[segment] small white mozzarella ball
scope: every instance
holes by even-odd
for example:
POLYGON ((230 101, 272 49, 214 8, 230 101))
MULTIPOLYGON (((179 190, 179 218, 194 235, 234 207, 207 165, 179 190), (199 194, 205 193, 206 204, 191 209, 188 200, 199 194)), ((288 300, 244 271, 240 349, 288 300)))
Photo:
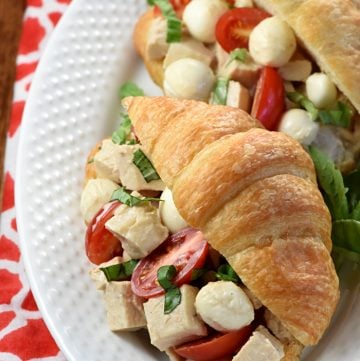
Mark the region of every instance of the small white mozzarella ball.
POLYGON ((306 111, 302 109, 290 109, 284 113, 280 121, 278 130, 287 134, 295 139, 304 145, 308 145, 312 143, 316 137, 319 129, 319 125, 312 120, 311 114, 306 111))
POLYGON ((235 0, 234 7, 238 8, 243 7, 252 7, 254 6, 252 0, 235 0))
POLYGON ((322 73, 314 73, 307 78, 306 83, 306 92, 309 100, 313 102, 316 107, 321 108, 326 108, 330 107, 335 103, 337 96, 337 92, 336 88, 334 84, 326 74, 322 73))
POLYGON ((280 67, 284 65, 289 61, 296 49, 296 39, 294 33, 287 23, 274 16, 261 21, 252 31, 249 38, 249 50, 252 57, 256 62, 262 65, 267 66, 280 67))
POLYGON ((215 77, 210 67, 196 59, 184 58, 171 63, 165 70, 163 87, 166 95, 172 97, 207 101, 213 88, 215 81, 215 77))
POLYGON ((174 203, 171 190, 166 187, 161 196, 161 200, 164 200, 160 204, 159 208, 162 221, 166 227, 170 230, 171 233, 175 233, 184 228, 187 227, 187 223, 185 221, 181 216, 178 211, 174 203))
POLYGON ((209 325, 213 328, 219 331, 224 332, 232 331, 240 329, 250 324, 254 318, 254 309, 252 304, 248 297, 242 289, 232 282, 226 281, 219 281, 215 282, 210 282, 202 288, 201 288, 196 297, 195 304, 196 310, 205 323, 209 325))
POLYGON ((191 35, 195 38, 203 42, 208 43, 212 43, 216 41, 215 34, 215 30, 216 24, 219 18, 229 9, 225 1, 221 0, 192 0, 186 7, 183 14, 183 21, 187 27, 191 35))

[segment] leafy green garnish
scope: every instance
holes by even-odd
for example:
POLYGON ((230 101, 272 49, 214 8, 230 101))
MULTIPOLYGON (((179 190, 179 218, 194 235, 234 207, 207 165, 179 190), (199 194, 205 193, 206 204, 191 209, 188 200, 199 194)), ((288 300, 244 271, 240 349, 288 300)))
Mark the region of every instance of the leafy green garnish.
POLYGON ((351 120, 353 113, 349 106, 342 102, 337 102, 337 109, 331 110, 321 110, 317 109, 313 103, 304 95, 298 92, 288 92, 287 96, 289 100, 308 111, 311 115, 313 120, 319 122, 324 125, 332 125, 347 128, 350 126, 351 120))
POLYGON ((325 198, 333 219, 336 220, 346 219, 349 215, 349 210, 346 196, 347 190, 345 187, 341 172, 336 168, 334 163, 323 153, 318 149, 312 146, 308 148, 315 166, 320 186, 325 194, 325 198))
POLYGON ((129 96, 142 96, 144 95, 144 91, 135 84, 136 83, 130 82, 125 82, 120 88, 119 93, 120 99, 122 99, 129 96))
POLYGON ((160 177, 153 166, 151 162, 147 157, 142 151, 142 150, 139 149, 134 152, 133 158, 133 162, 140 171, 142 174, 146 182, 148 183, 153 180, 157 180, 161 178, 160 177))
POLYGON ((112 141, 114 144, 118 144, 120 145, 125 144, 128 142, 128 138, 131 133, 132 124, 130 119, 128 115, 124 114, 122 115, 123 117, 121 123, 119 127, 112 135, 112 141))
POLYGON ((126 191, 124 187, 120 187, 120 188, 114 191, 111 198, 112 201, 115 200, 119 201, 124 204, 125 204, 130 207, 132 207, 146 202, 155 201, 159 202, 162 201, 160 198, 145 197, 140 198, 132 195, 126 191))
POLYGON ((289 100, 308 111, 311 115, 313 120, 316 120, 318 116, 318 110, 314 105, 307 97, 302 94, 298 92, 289 92, 286 94, 289 100))
POLYGON ((237 60, 241 62, 245 62, 247 59, 249 55, 249 53, 247 49, 245 48, 237 48, 232 51, 231 51, 227 65, 229 65, 232 61, 237 60))
POLYGON ((147 3, 151 4, 149 5, 154 5, 158 6, 162 14, 167 21, 167 37, 166 39, 167 43, 180 42, 182 33, 182 22, 177 16, 171 3, 167 0, 153 0, 147 3))
POLYGON ((175 266, 171 265, 164 265, 159 268, 157 272, 157 279, 162 288, 165 290, 164 313, 167 314, 171 313, 181 302, 181 294, 180 290, 177 286, 172 283, 172 281, 176 275, 176 270, 175 266))
POLYGON ((344 248, 353 252, 360 253, 360 222, 356 220, 352 219, 344 219, 342 220, 338 220, 333 222, 332 233, 332 238, 334 245, 340 247, 344 248))
POLYGON ((347 196, 349 203, 350 208, 353 209, 353 213, 356 208, 357 208, 360 201, 360 169, 359 169, 345 176, 344 177, 344 183, 345 185, 348 189, 347 196))
POLYGON ((108 282, 115 281, 120 281, 129 279, 132 274, 134 269, 138 262, 138 260, 130 260, 128 261, 123 263, 111 265, 106 267, 101 267, 100 269, 104 274, 108 282))
POLYGON ((160 267, 157 272, 157 277, 158 281, 162 288, 166 290, 173 287, 172 281, 176 274, 176 270, 175 266, 171 265, 166 265, 160 267))
POLYGON ((212 104, 224 105, 226 104, 228 88, 229 79, 227 78, 222 78, 218 78, 213 91, 212 101, 212 104))
POLYGON ((216 275, 217 279, 223 280, 226 281, 231 281, 235 283, 241 282, 240 281, 240 279, 236 273, 233 269, 229 264, 224 264, 219 266, 216 275))
POLYGON ((205 268, 194 268, 191 273, 191 281, 195 281, 196 280, 203 276, 207 271, 207 269, 205 268))
POLYGON ((174 310, 175 310, 177 306, 181 303, 181 292, 179 288, 175 287, 167 290, 165 294, 164 311, 165 314, 169 314, 174 310))

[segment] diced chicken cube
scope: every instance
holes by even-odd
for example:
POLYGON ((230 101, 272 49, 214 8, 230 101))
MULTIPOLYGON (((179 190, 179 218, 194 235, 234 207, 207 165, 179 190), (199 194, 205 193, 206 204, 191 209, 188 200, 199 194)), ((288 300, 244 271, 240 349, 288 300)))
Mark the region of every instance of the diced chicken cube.
POLYGON ((234 81, 230 81, 228 87, 228 91, 227 96, 226 105, 234 107, 239 108, 247 112, 249 112, 250 108, 250 95, 248 89, 243 86, 238 82, 234 81))
POLYGON ((80 210, 83 218, 87 224, 91 221, 98 211, 108 202, 109 202, 114 191, 120 187, 112 181, 108 179, 97 178, 95 179, 90 179, 86 184, 83 190, 81 195, 80 206, 80 210))
POLYGON ((109 326, 112 331, 129 331, 141 328, 146 327, 146 322, 144 314, 142 300, 131 291, 131 281, 123 281, 121 282, 111 282, 107 283, 104 294, 104 299, 106 308, 107 320, 109 326))
POLYGON ((140 145, 122 145, 118 146, 121 147, 119 159, 119 166, 120 180, 122 185, 129 189, 137 191, 140 190, 155 190, 162 191, 165 187, 164 183, 160 179, 146 182, 141 172, 133 162, 134 152, 139 149, 140 149, 140 145))
POLYGON ((114 258, 107 262, 102 263, 98 266, 95 268, 90 270, 89 273, 90 277, 94 282, 98 290, 105 290, 106 285, 108 282, 105 276, 103 271, 99 268, 103 268, 122 263, 124 261, 122 257, 114 257, 114 258))
POLYGON ((122 145, 114 144, 111 140, 107 139, 103 141, 101 150, 96 155, 94 158, 94 162, 98 176, 99 177, 108 178, 116 182, 121 184, 128 189, 135 190, 162 190, 166 187, 161 180, 154 180, 147 183, 141 172, 133 162, 134 152, 140 149, 140 145, 128 145, 124 144, 122 145))
POLYGON ((265 327, 259 326, 253 333, 251 337, 238 353, 231 361, 280 361, 284 356, 284 349, 282 343, 277 339, 273 336, 270 333, 265 327))
POLYGON ((190 58, 198 60, 210 66, 214 58, 214 53, 210 50, 201 42, 197 40, 189 38, 191 39, 186 39, 180 42, 170 44, 169 49, 165 57, 163 65, 165 68, 172 63, 180 59, 186 58, 190 58))
POLYGON ((226 77, 239 82, 248 89, 252 89, 257 83, 259 76, 260 76, 261 66, 257 64, 251 59, 250 54, 247 58, 245 62, 237 60, 230 61, 230 54, 223 50, 219 44, 216 44, 215 50, 218 63, 218 75, 226 77))
POLYGON ((166 40, 167 34, 167 20, 162 17, 158 17, 153 20, 148 33, 146 47, 146 55, 149 60, 158 60, 164 58, 168 50, 169 46, 166 40))
POLYGON ((180 289, 182 297, 181 302, 170 314, 164 314, 164 296, 149 299, 144 305, 145 314, 151 341, 152 344, 162 351, 167 349, 198 338, 207 335, 207 329, 205 325, 197 316, 194 304, 196 295, 198 291, 197 288, 187 285, 183 285, 180 289))
POLYGON ((161 222, 158 209, 148 202, 132 207, 122 204, 116 210, 113 217, 105 223, 105 227, 111 232, 121 239, 122 247, 132 259, 139 259, 145 257, 150 253, 166 239, 168 235, 168 230, 161 222))
POLYGON ((101 147, 94 157, 94 166, 96 171, 97 177, 102 178, 106 178, 111 180, 116 183, 120 183, 119 165, 119 161, 121 146, 112 142, 113 141, 109 139, 105 139, 102 143, 101 147))

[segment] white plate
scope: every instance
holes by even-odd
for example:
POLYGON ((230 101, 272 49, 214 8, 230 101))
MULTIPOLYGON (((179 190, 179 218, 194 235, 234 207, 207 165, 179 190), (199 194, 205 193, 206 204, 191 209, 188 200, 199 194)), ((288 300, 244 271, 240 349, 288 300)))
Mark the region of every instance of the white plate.
MULTIPOLYGON (((145 7, 145 0, 75 0, 69 9, 56 30, 38 68, 24 114, 22 128, 17 171, 16 194, 17 217, 23 256, 33 292, 47 325, 62 350, 70 361, 159 360, 166 358, 149 345, 144 333, 116 335, 107 328, 101 294, 96 291, 88 276, 90 265, 85 256, 83 242, 85 229, 79 213, 79 201, 87 153, 96 142, 109 135, 116 126, 118 105, 117 92, 119 84, 130 79, 134 80, 144 88, 147 94, 160 94, 159 89, 152 84, 132 47, 131 35, 134 22, 145 7)), ((352 291, 345 292, 332 328, 316 348, 308 351, 305 360, 330 361, 340 360, 353 361, 360 360, 360 350, 357 345, 360 338, 360 309, 358 287, 352 291)))

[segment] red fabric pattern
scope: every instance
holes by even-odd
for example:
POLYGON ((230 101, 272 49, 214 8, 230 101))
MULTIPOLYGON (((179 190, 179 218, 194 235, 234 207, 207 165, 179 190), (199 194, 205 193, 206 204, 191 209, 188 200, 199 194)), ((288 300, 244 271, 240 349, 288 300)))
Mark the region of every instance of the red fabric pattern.
POLYGON ((61 13, 57 12, 53 12, 48 15, 50 19, 54 26, 56 26, 62 15, 61 13))
POLYGON ((22 304, 21 305, 22 308, 30 311, 34 311, 38 310, 37 306, 34 299, 31 291, 29 291, 24 300, 22 304))
POLYGON ((24 327, 19 328, 6 336, 0 340, 0 350, 3 352, 12 352, 22 360, 25 361, 36 358, 55 356, 58 352, 57 344, 49 337, 48 331, 42 319, 35 320, 29 319, 24 327))
POLYGON ((35 61, 35 62, 20 64, 17 66, 16 75, 16 80, 19 80, 33 73, 37 67, 38 61, 35 61))
POLYGON ((0 254, 2 259, 9 260, 17 262, 20 258, 20 252, 18 246, 11 240, 4 235, 1 235, 0 240, 0 254))
POLYGON ((42 26, 37 18, 29 18, 24 21, 22 37, 20 41, 19 50, 19 54, 27 54, 38 50, 41 42, 45 35, 45 28, 42 26))
POLYGON ((14 207, 14 181, 10 173, 6 172, 5 174, 4 183, 3 198, 2 209, 3 213, 9 209, 14 207))
POLYGON ((10 324, 10 323, 16 316, 15 312, 11 311, 6 311, 1 313, 0 314, 0 331, 2 330, 10 324))
POLYGON ((2 284, 0 295, 0 304, 10 304, 13 297, 19 292, 22 287, 22 285, 17 274, 10 273, 10 272, 4 269, 0 269, 0 278, 3 285, 2 284))
POLYGON ((10 119, 10 123, 8 131, 9 138, 13 136, 17 130, 21 122, 23 112, 25 104, 25 101, 19 101, 13 103, 11 115, 10 119))

